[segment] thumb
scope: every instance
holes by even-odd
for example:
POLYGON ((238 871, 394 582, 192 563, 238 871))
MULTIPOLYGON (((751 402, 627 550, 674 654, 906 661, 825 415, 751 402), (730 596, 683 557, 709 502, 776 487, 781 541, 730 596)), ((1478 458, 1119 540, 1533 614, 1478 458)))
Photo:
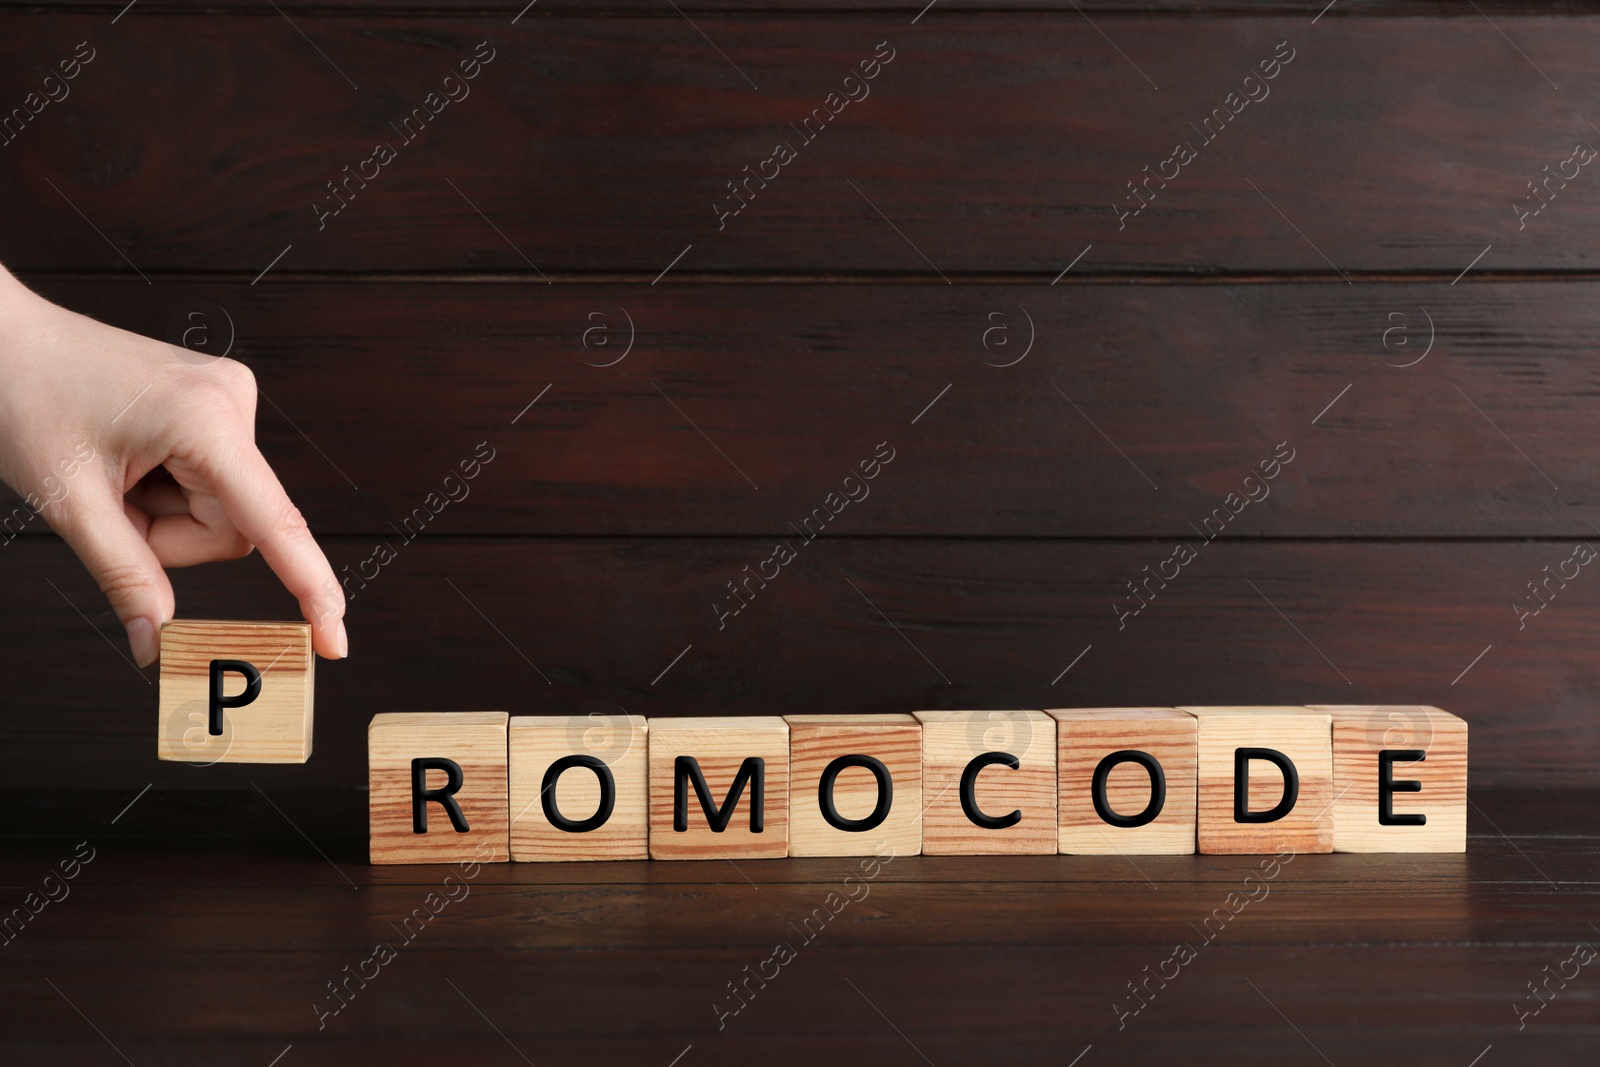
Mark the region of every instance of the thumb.
POLYGON ((131 650, 138 667, 146 667, 158 658, 160 627, 173 616, 175 597, 167 576, 154 552, 125 514, 120 499, 113 499, 109 486, 85 485, 62 503, 50 522, 88 569, 126 629, 131 650))

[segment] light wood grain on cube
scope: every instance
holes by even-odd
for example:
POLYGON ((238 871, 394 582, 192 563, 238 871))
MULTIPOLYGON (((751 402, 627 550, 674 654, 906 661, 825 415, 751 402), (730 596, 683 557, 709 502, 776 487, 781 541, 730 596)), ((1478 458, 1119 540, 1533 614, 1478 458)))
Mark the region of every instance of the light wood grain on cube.
MULTIPOLYGON (((1059 709, 1046 712, 1056 720, 1058 733, 1059 851, 1064 854, 1190 854, 1196 851, 1197 718, 1172 708, 1137 707, 1133 708, 1059 709), (1159 763, 1165 784, 1165 798, 1159 814, 1143 827, 1119 827, 1107 823, 1095 812, 1091 783, 1099 763, 1113 752, 1128 750, 1147 753, 1159 763)), ((1151 776, 1142 765, 1126 761, 1115 766, 1106 778, 1106 800, 1111 811, 1122 816, 1138 816, 1151 801, 1151 776)))
MULTIPOLYGON (((790 825, 789 856, 917 855, 921 850, 922 780, 922 726, 910 714, 797 714, 784 717, 790 728, 790 825), (874 828, 860 832, 837 828, 826 821, 820 805, 819 786, 824 769, 835 760, 853 754, 879 759, 891 777, 891 803, 886 818, 874 828)), ((866 820, 874 811, 879 799, 878 781, 870 768, 856 766, 840 770, 834 782, 833 797, 836 813, 843 820, 866 820)))
POLYGON ((789 728, 780 716, 650 718, 649 727, 650 856, 654 859, 696 859, 700 860, 782 858, 787 855, 789 826, 789 728), (678 756, 695 757, 707 783, 714 808, 721 808, 744 760, 753 756, 764 761, 763 829, 759 834, 751 831, 751 801, 755 782, 746 782, 726 829, 719 833, 711 830, 692 782, 686 783, 687 817, 685 831, 674 831, 675 762, 678 756))
MULTIPOLYGON (((1178 708, 1198 718, 1198 793, 1197 834, 1198 852, 1210 854, 1270 854, 1290 850, 1298 854, 1332 852, 1333 836, 1333 792, 1331 715, 1298 706, 1183 707, 1178 708), (1280 752, 1294 764, 1299 783, 1298 798, 1290 813, 1270 823, 1238 823, 1234 819, 1235 753, 1238 748, 1267 748, 1280 752)), ((1274 764, 1257 759, 1249 764, 1248 809, 1255 813, 1276 807, 1284 792, 1284 776, 1274 764)))
MULTIPOLYGON (((458 712, 454 713, 382 713, 373 717, 368 729, 370 858, 373 864, 440 864, 466 861, 501 862, 509 861, 508 834, 507 727, 509 716, 504 712, 458 712), (469 827, 466 833, 456 831, 440 802, 427 803, 427 831, 419 835, 413 830, 412 759, 441 758, 453 761, 461 767, 463 784, 454 796, 469 827)), ((446 782, 446 772, 430 771, 427 777, 427 788, 438 788, 446 782)))
POLYGON ((924 792, 923 855, 1056 854, 1058 846, 1056 720, 1038 710, 1002 711, 926 711, 914 713, 923 726, 924 792), (974 758, 992 752, 1007 753, 1019 761, 1016 771, 1002 765, 985 766, 977 775, 974 792, 979 812, 990 817, 1004 817, 1017 810, 1022 818, 1012 826, 993 830, 975 824, 963 810, 960 785, 963 773, 974 758))
MULTIPOLYGON (((601 715, 514 716, 509 721, 510 850, 513 861, 627 860, 648 858, 647 722, 641 715, 601 715), (614 792, 612 812, 602 826, 582 832, 567 831, 551 823, 544 810, 543 781, 549 767, 567 756, 587 756, 602 761, 611 777, 614 792)), ((559 775, 550 794, 558 816, 579 823, 596 816, 601 800, 601 780, 595 769, 574 765, 559 775)))
POLYGON ((1317 705, 1312 708, 1333 715, 1335 801, 1334 850, 1338 852, 1464 852, 1466 848, 1466 819, 1468 763, 1468 723, 1436 706, 1379 706, 1317 705), (1421 792, 1394 792, 1391 804, 1394 815, 1424 815, 1425 825, 1384 825, 1379 822, 1380 751, 1423 752, 1425 759, 1393 762, 1390 780, 1420 782, 1421 792))
MULTIPOLYGON (((305 763, 311 755, 313 739, 314 667, 310 626, 303 622, 259 622, 185 619, 168 621, 161 629, 158 759, 199 763, 305 763), (223 734, 210 735, 210 667, 213 660, 237 660, 249 663, 261 673, 261 693, 248 705, 223 710, 223 734)), ((229 697, 244 692, 246 679, 238 672, 227 672, 225 693, 229 697)))

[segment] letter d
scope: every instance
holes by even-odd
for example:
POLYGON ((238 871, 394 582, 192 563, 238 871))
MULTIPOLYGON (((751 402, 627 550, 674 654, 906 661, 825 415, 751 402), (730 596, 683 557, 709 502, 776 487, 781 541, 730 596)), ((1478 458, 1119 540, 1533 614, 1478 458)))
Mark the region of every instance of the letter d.
POLYGON ((1234 821, 1238 823, 1268 823, 1280 820, 1292 811, 1298 798, 1298 775, 1294 763, 1282 752, 1267 748, 1238 747, 1235 751, 1234 821), (1253 759, 1273 763, 1281 770, 1283 778, 1283 792, 1279 801, 1273 808, 1259 812, 1249 811, 1249 764, 1253 759))

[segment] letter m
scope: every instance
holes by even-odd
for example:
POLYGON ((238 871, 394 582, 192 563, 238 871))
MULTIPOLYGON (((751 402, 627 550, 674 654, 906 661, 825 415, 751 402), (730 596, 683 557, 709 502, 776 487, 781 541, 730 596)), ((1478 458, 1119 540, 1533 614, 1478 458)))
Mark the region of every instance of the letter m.
POLYGON ((712 832, 721 833, 726 830, 747 783, 751 783, 750 812, 750 832, 764 833, 764 760, 758 756, 744 759, 720 809, 715 807, 710 788, 697 760, 691 756, 677 756, 674 765, 674 832, 686 832, 688 828, 688 785, 692 781, 695 793, 712 832))

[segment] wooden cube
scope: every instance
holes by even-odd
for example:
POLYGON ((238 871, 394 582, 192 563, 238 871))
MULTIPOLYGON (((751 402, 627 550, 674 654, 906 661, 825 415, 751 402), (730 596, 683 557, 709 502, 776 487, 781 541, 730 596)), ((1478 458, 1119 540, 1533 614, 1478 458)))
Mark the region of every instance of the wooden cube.
POLYGON ((510 854, 513 861, 623 860, 648 858, 647 723, 641 715, 514 716, 509 721, 510 854))
POLYGON ((917 855, 922 849, 922 726, 909 714, 797 714, 784 716, 790 731, 790 823, 789 856, 917 855))
POLYGON ((465 712, 461 713, 382 713, 374 716, 368 730, 370 855, 372 864, 440 864, 470 861, 505 862, 509 860, 508 833, 507 712, 465 712))
POLYGON ((1058 732, 1059 851, 1064 854, 1192 854, 1196 851, 1197 718, 1171 708, 1140 707, 1050 710, 1058 732))
POLYGON ((314 656, 309 625, 303 622, 249 622, 206 620, 171 620, 161 630, 158 759, 207 765, 219 762, 250 763, 305 763, 312 753, 314 656))
POLYGON ((1464 720, 1433 706, 1312 706, 1332 715, 1335 802, 1333 847, 1336 852, 1465 852, 1466 832, 1468 725, 1464 720))
POLYGON ((1250 707, 1180 707, 1198 718, 1198 791, 1197 840, 1199 852, 1209 854, 1329 853, 1333 843, 1333 789, 1331 715, 1304 707, 1258 706, 1250 707), (1243 768, 1247 790, 1237 789, 1237 769, 1243 768), (1293 769, 1293 781, 1289 781, 1276 759, 1293 769))
POLYGON ((738 860, 786 857, 788 850, 789 814, 789 728, 780 716, 653 718, 649 720, 650 855, 652 859, 738 860))
POLYGON ((923 726, 924 793, 927 798, 923 815, 923 855, 1056 854, 1058 846, 1056 720, 1038 710, 1008 711, 926 711, 914 713, 923 726))

